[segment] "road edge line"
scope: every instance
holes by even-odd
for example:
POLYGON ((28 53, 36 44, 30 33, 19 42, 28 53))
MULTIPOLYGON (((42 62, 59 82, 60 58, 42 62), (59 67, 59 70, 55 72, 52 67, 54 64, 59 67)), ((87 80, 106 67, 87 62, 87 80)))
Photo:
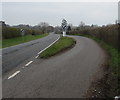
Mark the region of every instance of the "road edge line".
POLYGON ((47 49, 54 44, 60 39, 60 34, 59 37, 56 39, 58 40, 56 40, 48 46, 39 52, 38 51, 38 56, 40 54, 47 49))

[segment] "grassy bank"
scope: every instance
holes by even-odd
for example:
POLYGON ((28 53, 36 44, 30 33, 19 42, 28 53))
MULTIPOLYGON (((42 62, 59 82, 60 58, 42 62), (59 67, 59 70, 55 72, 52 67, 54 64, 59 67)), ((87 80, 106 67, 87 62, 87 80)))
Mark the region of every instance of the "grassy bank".
POLYGON ((2 48, 3 48, 16 45, 27 42, 41 38, 47 36, 49 34, 43 34, 39 35, 27 35, 23 37, 19 37, 8 39, 3 39, 2 42, 2 48))
MULTIPOLYGON (((96 42, 100 44, 100 46, 106 50, 110 56, 110 58, 108 62, 109 67, 109 71, 110 70, 112 71, 110 72, 108 77, 112 77, 114 79, 118 79, 117 83, 118 82, 119 83, 115 85, 118 85, 118 87, 116 86, 116 90, 114 91, 117 91, 118 94, 115 95, 117 95, 120 94, 120 67, 119 69, 120 65, 120 52, 118 52, 118 50, 112 46, 108 44, 102 40, 90 35, 87 35, 79 34, 79 36, 84 36, 92 39, 96 41, 96 42)), ((115 87, 115 86, 111 86, 111 87, 115 87)), ((76 35, 78 34, 73 34, 76 35)))
POLYGON ((109 45, 102 40, 99 39, 95 37, 92 37, 88 36, 100 44, 102 48, 103 48, 107 51, 110 56, 109 62, 108 63, 110 72, 109 72, 108 76, 108 80, 106 81, 115 81, 116 79, 117 84, 116 82, 116 86, 112 86, 112 83, 111 85, 110 83, 111 87, 116 88, 114 89, 116 90, 110 89, 114 91, 112 92, 116 92, 116 95, 119 95, 120 93, 120 67, 119 69, 120 65, 120 52, 118 52, 118 50, 112 46, 110 45, 109 45))
POLYGON ((64 37, 60 36, 62 37, 54 44, 39 55, 41 56, 39 57, 43 58, 47 58, 56 54, 62 51, 67 48, 68 48, 74 45, 75 43, 75 42, 72 38, 68 37, 64 37))

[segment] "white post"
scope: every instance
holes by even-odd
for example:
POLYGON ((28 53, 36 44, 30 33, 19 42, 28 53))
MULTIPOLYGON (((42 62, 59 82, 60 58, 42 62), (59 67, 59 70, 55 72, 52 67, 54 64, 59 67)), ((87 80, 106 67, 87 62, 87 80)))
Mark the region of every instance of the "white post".
POLYGON ((66 32, 64 30, 63 32, 63 37, 67 36, 66 35, 66 32))
POLYGON ((61 27, 62 25, 63 37, 66 37, 67 26, 67 22, 64 18, 62 21, 62 24, 61 27))

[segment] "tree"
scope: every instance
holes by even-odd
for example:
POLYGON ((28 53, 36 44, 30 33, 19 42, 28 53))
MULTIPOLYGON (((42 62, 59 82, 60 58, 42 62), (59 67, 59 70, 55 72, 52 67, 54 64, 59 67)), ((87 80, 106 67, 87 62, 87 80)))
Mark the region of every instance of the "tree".
POLYGON ((85 25, 85 23, 81 21, 79 25, 79 27, 84 27, 85 25))
POLYGON ((71 26, 68 26, 68 29, 66 30, 71 31, 71 26))
POLYGON ((48 26, 47 28, 47 32, 53 32, 54 31, 54 27, 52 26, 48 26))
POLYGON ((70 22, 68 25, 68 27, 69 25, 72 31, 74 27, 73 26, 70 22))
POLYGON ((54 29, 54 32, 57 34, 61 34, 61 27, 60 26, 56 26, 54 29))
POLYGON ((49 25, 47 22, 42 22, 39 24, 37 25, 41 28, 40 29, 42 32, 43 33, 47 32, 47 29, 49 25))

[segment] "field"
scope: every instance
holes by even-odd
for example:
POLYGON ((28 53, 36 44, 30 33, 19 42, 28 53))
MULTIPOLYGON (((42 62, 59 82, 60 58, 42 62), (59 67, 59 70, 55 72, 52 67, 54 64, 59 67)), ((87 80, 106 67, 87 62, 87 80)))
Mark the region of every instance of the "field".
POLYGON ((2 48, 3 48, 16 45, 27 42, 41 38, 47 36, 49 34, 45 33, 47 34, 35 35, 26 35, 22 37, 18 37, 7 39, 3 39, 2 42, 2 48))

